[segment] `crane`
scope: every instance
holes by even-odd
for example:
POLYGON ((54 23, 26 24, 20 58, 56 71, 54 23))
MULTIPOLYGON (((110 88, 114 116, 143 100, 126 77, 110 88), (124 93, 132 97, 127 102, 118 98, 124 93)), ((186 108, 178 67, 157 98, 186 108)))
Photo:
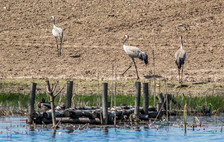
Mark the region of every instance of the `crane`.
POLYGON ((55 38, 57 46, 58 54, 59 57, 61 54, 61 50, 63 35, 63 30, 60 28, 55 26, 55 17, 53 16, 51 16, 51 18, 53 22, 53 26, 52 33, 55 38), (60 43, 60 47, 59 49, 58 41, 58 39, 60 43))
POLYGON ((132 67, 133 63, 134 63, 136 71, 137 77, 137 81, 139 78, 139 77, 136 64, 134 58, 140 58, 138 59, 143 60, 146 65, 148 64, 148 56, 145 52, 141 51, 138 47, 133 46, 129 46, 125 45, 125 44, 129 37, 126 33, 124 36, 123 48, 127 55, 129 55, 129 56, 132 60, 134 62, 131 62, 130 66, 124 71, 125 72, 121 74, 122 76, 132 67))
POLYGON ((175 54, 175 62, 178 68, 179 82, 180 83, 182 83, 183 71, 184 64, 186 57, 186 53, 183 48, 183 43, 182 36, 180 36, 181 46, 180 47, 175 54), (180 77, 180 70, 181 72, 181 80, 180 77))

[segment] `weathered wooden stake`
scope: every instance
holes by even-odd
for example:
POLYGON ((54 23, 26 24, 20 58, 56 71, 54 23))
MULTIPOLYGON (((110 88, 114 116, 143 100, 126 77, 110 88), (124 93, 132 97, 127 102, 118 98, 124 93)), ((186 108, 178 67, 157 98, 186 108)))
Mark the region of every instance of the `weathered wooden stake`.
MULTIPOLYGON (((164 97, 162 93, 161 92, 158 96, 159 102, 161 104, 165 103, 164 102, 164 97)), ((162 110, 165 110, 165 105, 163 105, 162 110)))
POLYGON ((31 89, 30 93, 29 102, 30 106, 29 104, 30 108, 29 106, 29 115, 28 122, 27 123, 31 124, 33 122, 32 119, 32 115, 35 111, 34 106, 35 102, 35 98, 36 86, 37 84, 36 83, 32 83, 31 85, 31 89))
POLYGON ((144 114, 148 114, 149 99, 148 87, 148 83, 143 83, 143 98, 144 96, 143 102, 143 106, 144 114))
POLYGON ((169 101, 170 103, 168 96, 168 94, 166 94, 165 97, 166 98, 165 105, 167 106, 165 106, 167 121, 168 119, 169 115, 168 117, 169 113, 169 101))
POLYGON ((141 83, 140 82, 136 82, 135 85, 136 85, 136 89, 135 104, 135 108, 134 113, 136 120, 139 118, 139 111, 140 103, 141 89, 141 83))
POLYGON ((73 90, 73 81, 68 81, 67 84, 67 92, 66 103, 65 107, 66 105, 66 108, 70 108, 71 106, 71 102, 73 90))
POLYGON ((108 124, 108 105, 107 107, 108 103, 107 101, 108 89, 108 83, 103 83, 103 91, 102 100, 103 114, 103 124, 108 124))

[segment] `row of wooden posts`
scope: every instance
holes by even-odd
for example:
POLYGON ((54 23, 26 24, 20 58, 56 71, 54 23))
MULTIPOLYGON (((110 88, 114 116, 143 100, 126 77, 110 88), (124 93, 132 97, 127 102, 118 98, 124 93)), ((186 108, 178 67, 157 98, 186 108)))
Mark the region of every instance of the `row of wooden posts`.
MULTIPOLYGON (((103 124, 108 124, 108 97, 108 83, 103 83, 102 102, 102 106, 103 114, 102 116, 103 124)), ((31 89, 29 103, 29 115, 27 119, 27 123, 32 124, 33 122, 32 117, 35 112, 35 101, 36 83, 32 83, 31 85, 31 89)), ((137 82, 135 83, 136 89, 135 102, 134 117, 136 120, 139 119, 140 111, 139 111, 140 106, 141 88, 141 82, 137 82)), ((149 99, 149 92, 148 83, 143 83, 143 111, 145 115, 148 115, 149 99)), ((68 81, 67 84, 67 92, 66 97, 65 108, 71 108, 71 104, 73 92, 73 83, 72 81, 68 81)), ((48 86, 48 94, 51 95, 52 99, 51 98, 51 103, 54 103, 54 98, 64 89, 62 88, 54 97, 53 92, 56 88, 56 86, 55 84, 55 88, 50 88, 50 86, 49 81, 46 81, 46 82, 48 86)), ((52 123, 56 124, 56 118, 53 118, 53 115, 55 110, 53 108, 52 110, 52 123)))

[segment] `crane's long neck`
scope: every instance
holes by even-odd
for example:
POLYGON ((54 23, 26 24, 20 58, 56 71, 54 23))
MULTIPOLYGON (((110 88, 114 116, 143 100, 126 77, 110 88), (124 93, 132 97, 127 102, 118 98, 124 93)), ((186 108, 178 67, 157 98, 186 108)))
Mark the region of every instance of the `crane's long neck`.
POLYGON ((181 37, 181 47, 179 48, 183 49, 183 42, 181 37))
POLYGON ((53 28, 57 27, 55 25, 55 19, 53 19, 53 28))
POLYGON ((125 38, 125 39, 123 43, 123 47, 124 49, 126 45, 125 44, 128 38, 125 38))

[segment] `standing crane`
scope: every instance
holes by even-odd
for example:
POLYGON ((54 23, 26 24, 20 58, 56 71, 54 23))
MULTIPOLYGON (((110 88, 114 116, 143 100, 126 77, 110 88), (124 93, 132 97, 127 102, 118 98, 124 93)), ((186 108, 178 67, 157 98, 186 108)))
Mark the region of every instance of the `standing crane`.
POLYGON ((138 48, 134 46, 126 46, 125 44, 129 37, 126 33, 124 36, 124 39, 125 37, 123 44, 123 48, 127 55, 129 55, 129 58, 130 56, 133 62, 131 62, 130 66, 126 69, 122 75, 122 76, 132 67, 133 63, 134 63, 136 71, 137 77, 137 81, 139 78, 137 68, 134 58, 138 58, 142 60, 143 60, 146 65, 148 64, 148 55, 144 52, 142 51, 138 48))
POLYGON ((58 56, 62 55, 61 54, 61 50, 63 35, 63 30, 60 28, 55 26, 55 17, 53 16, 51 16, 51 18, 53 22, 53 26, 52 33, 55 38, 57 46, 58 56), (60 47, 59 49, 58 41, 58 39, 60 43, 60 47))
POLYGON ((179 82, 180 83, 182 83, 183 72, 184 62, 186 58, 186 53, 183 48, 183 43, 182 36, 180 36, 181 46, 180 47, 175 54, 175 62, 178 68, 179 82), (180 70, 181 72, 181 80, 180 77, 180 70))

